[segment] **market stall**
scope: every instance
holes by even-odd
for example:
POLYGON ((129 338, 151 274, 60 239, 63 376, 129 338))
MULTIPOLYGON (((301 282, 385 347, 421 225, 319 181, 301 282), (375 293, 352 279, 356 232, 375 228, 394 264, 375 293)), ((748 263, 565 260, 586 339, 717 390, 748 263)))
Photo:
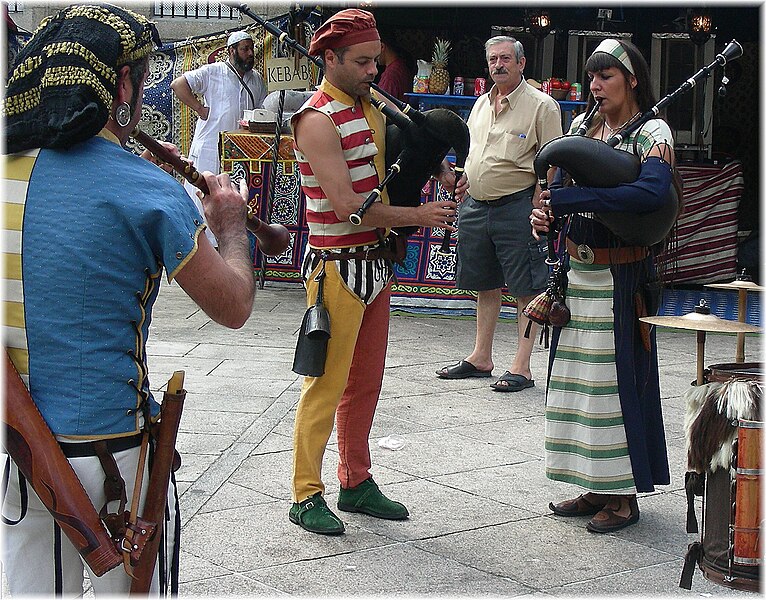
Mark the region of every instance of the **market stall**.
MULTIPOLYGON (((220 140, 222 169, 246 178, 249 184, 251 201, 257 208, 260 218, 285 225, 291 233, 291 243, 285 253, 276 257, 256 256, 256 271, 263 269, 266 281, 285 281, 300 282, 300 264, 307 245, 308 227, 305 220, 304 197, 300 190, 300 177, 292 152, 292 136, 282 136, 278 155, 276 178, 272 185, 273 135, 238 132, 222 132, 220 140), (274 184, 274 196, 269 203, 269 188, 274 184)), ((397 282, 393 286, 392 307, 415 312, 464 311, 469 312, 474 308, 473 293, 454 289, 455 255, 438 253, 444 234, 444 229, 421 228, 417 233, 409 237, 407 254, 404 266, 396 265, 397 282)), ((422 190, 422 201, 432 200, 435 194, 447 194, 435 182, 429 181, 422 190)), ((511 311, 511 298, 506 296, 504 312, 511 311)))

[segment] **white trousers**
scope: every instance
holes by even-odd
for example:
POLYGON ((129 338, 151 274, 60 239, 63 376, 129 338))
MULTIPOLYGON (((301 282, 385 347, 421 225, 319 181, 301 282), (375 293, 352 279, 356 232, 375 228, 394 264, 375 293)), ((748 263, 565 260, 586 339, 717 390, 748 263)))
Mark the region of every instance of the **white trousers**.
MULTIPOLYGON (((91 572, 67 537, 56 527, 52 517, 28 483, 24 482, 28 491, 28 504, 26 513, 17 525, 3 525, 3 539, 2 558, 12 596, 29 595, 59 595, 64 598, 82 597, 85 580, 83 566, 87 571, 95 595, 115 594, 126 595, 130 589, 131 581, 122 566, 118 566, 98 578, 91 572)), ((73 457, 69 460, 98 512, 105 503, 104 484, 104 473, 98 457, 73 457)), ((168 501, 164 526, 165 544, 160 546, 160 552, 165 558, 160 562, 167 567, 163 576, 167 583, 174 552, 177 497, 175 483, 171 482, 168 492, 168 501)), ((115 453, 114 457, 125 483, 127 500, 126 510, 130 509, 140 448, 138 447, 115 453)), ((21 516, 22 510, 18 468, 11 460, 9 484, 3 501, 2 514, 8 520, 15 521, 21 516)), ((159 586, 160 568, 156 565, 150 595, 158 596, 161 589, 169 589, 167 585, 159 586)), ((142 487, 141 508, 145 500, 148 479, 145 475, 142 487)), ((110 505, 109 512, 115 512, 118 506, 110 505)))

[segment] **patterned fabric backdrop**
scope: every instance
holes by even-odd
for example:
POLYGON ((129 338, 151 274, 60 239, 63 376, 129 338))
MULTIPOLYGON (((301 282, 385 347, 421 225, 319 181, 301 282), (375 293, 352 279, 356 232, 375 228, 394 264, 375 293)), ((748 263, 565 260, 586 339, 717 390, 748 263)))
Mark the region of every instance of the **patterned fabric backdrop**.
POLYGON ((250 192, 250 204, 255 208, 260 219, 266 222, 283 224, 291 234, 288 248, 278 256, 265 258, 262 263, 260 256, 256 257, 254 268, 265 280, 301 283, 299 268, 307 242, 305 212, 296 200, 300 194, 300 178, 292 147, 292 137, 284 136, 280 138, 276 171, 276 177, 272 178, 274 135, 257 135, 241 132, 223 132, 221 136, 221 169, 247 181, 250 192), (269 192, 273 186, 273 198, 269 192))
MULTIPOLYGON (((206 64, 227 59, 226 41, 232 29, 216 33, 165 44, 150 56, 150 73, 145 85, 140 129, 155 139, 172 142, 178 147, 183 155, 187 155, 198 116, 191 109, 179 101, 170 87, 171 82, 181 74, 206 64)), ((265 71, 265 57, 288 56, 286 46, 274 42, 274 38, 258 24, 253 24, 241 29, 250 33, 254 40, 255 58, 254 68, 263 75, 265 71)), ((299 43, 304 46, 320 23, 320 15, 313 12, 289 34, 299 43)), ((259 192, 250 181, 251 204, 260 210, 262 202, 259 192)), ((270 21, 281 30, 286 32, 289 25, 289 15, 284 15, 270 21)), ((255 270, 261 269, 262 255, 254 253, 255 237, 250 234, 255 270)), ((284 255, 268 260, 280 263, 292 260, 293 248, 292 244, 284 255)), ((128 144, 134 152, 139 152, 144 149, 131 139, 128 144)), ((315 84, 319 75, 318 69, 312 66, 315 84)), ((264 203, 263 209, 259 214, 264 219, 268 210, 264 203)), ((288 147, 289 157, 293 158, 292 147, 288 147)), ((290 220, 277 218, 277 222, 290 222, 290 220)), ((279 178, 278 181, 287 182, 287 178, 279 178)), ((281 206, 278 201, 274 203, 277 207, 281 206)), ((275 193, 281 193, 278 186, 275 193)))
MULTIPOLYGON (((172 142, 178 146, 184 155, 188 152, 196 121, 196 114, 178 100, 170 88, 171 81, 183 73, 209 63, 227 59, 226 40, 232 29, 221 32, 165 44, 150 57, 150 74, 145 86, 142 116, 140 126, 143 131, 155 139, 172 142)), ((258 23, 242 28, 253 36, 255 49, 255 69, 264 74, 265 56, 278 56, 278 44, 273 44, 273 38, 258 23)), ((319 25, 319 17, 313 13, 299 28, 310 38, 310 33, 319 25)), ((271 20, 274 25, 283 30, 288 26, 288 15, 271 20)))

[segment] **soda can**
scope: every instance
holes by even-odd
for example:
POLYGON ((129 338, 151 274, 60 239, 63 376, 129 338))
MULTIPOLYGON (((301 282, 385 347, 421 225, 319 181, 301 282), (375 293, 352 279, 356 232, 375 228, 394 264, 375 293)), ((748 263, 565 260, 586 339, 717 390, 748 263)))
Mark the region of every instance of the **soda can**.
POLYGON ((453 91, 453 95, 464 95, 464 81, 463 77, 458 76, 454 78, 453 91))
POLYGON ((577 99, 577 90, 576 88, 573 84, 570 88, 568 98, 569 101, 576 101, 577 99))
POLYGON ((474 96, 480 96, 485 93, 486 89, 486 78, 476 78, 474 85, 474 96))
POLYGON ((574 85, 576 89, 576 96, 575 100, 578 101, 582 101, 583 97, 582 96, 582 84, 580 83, 575 83, 574 85))
POLYGON ((550 82, 549 80, 545 80, 541 82, 541 91, 546 94, 550 95, 550 82))

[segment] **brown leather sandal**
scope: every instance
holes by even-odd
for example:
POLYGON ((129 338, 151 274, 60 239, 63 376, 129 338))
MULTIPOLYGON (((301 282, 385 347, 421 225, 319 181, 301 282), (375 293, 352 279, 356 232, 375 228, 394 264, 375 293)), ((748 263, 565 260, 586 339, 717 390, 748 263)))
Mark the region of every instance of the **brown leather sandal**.
POLYGON ((557 504, 549 503, 549 508, 555 515, 567 517, 588 516, 596 514, 605 507, 608 501, 608 496, 604 496, 604 501, 601 503, 594 503, 590 501, 585 497, 588 494, 582 494, 576 498, 562 502, 557 504))
POLYGON ((586 529, 592 532, 599 533, 609 533, 617 531, 635 523, 639 520, 639 511, 636 497, 631 497, 629 500, 630 513, 628 517, 623 517, 616 514, 615 510, 610 508, 603 508, 598 514, 602 513, 606 515, 607 519, 591 519, 586 525, 586 529))

